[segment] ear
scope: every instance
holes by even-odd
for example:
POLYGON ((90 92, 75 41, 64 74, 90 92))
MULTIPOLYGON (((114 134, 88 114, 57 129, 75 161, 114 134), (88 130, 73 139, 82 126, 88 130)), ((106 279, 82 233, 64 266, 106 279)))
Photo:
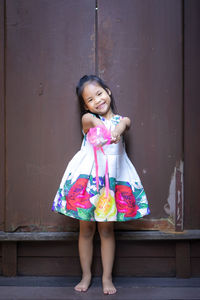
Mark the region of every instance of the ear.
POLYGON ((111 91, 107 88, 105 89, 107 90, 109 97, 111 95, 111 91))

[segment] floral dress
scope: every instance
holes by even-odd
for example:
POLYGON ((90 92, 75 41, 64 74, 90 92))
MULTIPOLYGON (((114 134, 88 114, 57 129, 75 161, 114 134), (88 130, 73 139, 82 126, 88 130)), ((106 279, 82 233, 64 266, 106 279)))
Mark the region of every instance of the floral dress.
MULTIPOLYGON (((85 133, 81 148, 70 161, 65 171, 53 202, 52 211, 74 218, 82 220, 103 222, 108 221, 128 221, 140 218, 150 213, 147 198, 143 187, 139 177, 125 150, 123 138, 117 144, 103 145, 103 151, 97 150, 99 188, 97 192, 96 177, 96 168, 93 147, 87 140, 87 135, 85 133), (106 159, 108 162, 109 186, 109 193, 107 197, 105 191, 105 177, 106 159)), ((122 117, 118 115, 114 115, 110 120, 100 117, 107 129, 113 130, 120 121, 122 117)))

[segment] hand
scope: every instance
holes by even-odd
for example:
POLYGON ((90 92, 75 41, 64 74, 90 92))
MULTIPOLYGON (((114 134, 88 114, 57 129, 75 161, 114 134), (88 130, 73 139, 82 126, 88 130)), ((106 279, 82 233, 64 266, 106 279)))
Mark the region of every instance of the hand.
POLYGON ((111 143, 113 143, 117 144, 120 140, 121 135, 119 133, 116 129, 115 130, 111 132, 111 143))

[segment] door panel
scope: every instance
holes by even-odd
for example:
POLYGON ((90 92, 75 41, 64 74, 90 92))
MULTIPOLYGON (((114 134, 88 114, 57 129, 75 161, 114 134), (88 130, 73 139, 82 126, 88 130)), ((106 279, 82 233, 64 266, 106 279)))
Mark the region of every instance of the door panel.
POLYGON ((177 171, 182 169, 182 15, 182 1, 148 0, 139 1, 133 0, 105 0, 97 1, 99 10, 95 10, 96 0, 62 0, 58 1, 38 0, 21 1, 6 0, 6 20, 5 24, 6 40, 5 50, 6 54, 5 66, 6 80, 5 90, 6 160, 6 200, 1 202, 1 207, 5 209, 6 231, 32 231, 36 230, 53 231, 69 231, 78 229, 78 221, 52 212, 51 208, 56 191, 68 162, 79 149, 82 140, 78 105, 75 94, 75 85, 82 75, 97 72, 108 84, 113 92, 119 113, 131 117, 132 126, 126 137, 128 155, 134 164, 143 183, 150 204, 151 214, 141 220, 116 224, 117 229, 165 229, 174 228, 178 199, 177 171))
POLYGON ((181 164, 182 154, 182 18, 181 1, 152 1, 146 0, 141 1, 127 0, 123 1, 117 0, 100 0, 98 4, 98 50, 99 74, 108 83, 114 95, 118 111, 122 115, 131 117, 132 127, 127 136, 127 151, 140 176, 147 194, 150 206, 151 214, 138 222, 131 222, 119 224, 118 228, 158 228, 171 226, 171 219, 175 220, 176 173, 181 164))
POLYGON ((88 0, 48 1, 35 0, 23 1, 8 0, 6 4, 6 32, 7 36, 6 55, 6 88, 7 174, 6 225, 6 230, 61 230, 73 230, 77 228, 78 221, 51 212, 51 208, 55 194, 67 164, 74 154, 79 149, 82 137, 81 133, 79 113, 75 93, 75 86, 81 76, 87 73, 94 73, 95 67, 95 34, 94 30, 95 16, 95 1, 88 0))

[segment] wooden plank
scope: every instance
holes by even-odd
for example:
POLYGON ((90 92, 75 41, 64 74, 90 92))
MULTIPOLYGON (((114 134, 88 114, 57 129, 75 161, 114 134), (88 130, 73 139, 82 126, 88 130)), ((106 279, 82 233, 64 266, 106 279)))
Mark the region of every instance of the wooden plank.
POLYGON ((198 257, 191 257, 191 276, 196 277, 200 277, 200 258, 198 257))
POLYGON ((4 211, 5 203, 4 205, 5 199, 5 80, 4 75, 5 77, 5 66, 4 49, 5 45, 4 44, 4 38, 5 40, 4 33, 4 5, 5 1, 1 0, 0 1, 0 162, 1 160, 0 167, 0 230, 4 230, 4 211))
MULTIPOLYGON (((119 113, 124 116, 128 115, 132 121, 132 128, 126 135, 128 155, 134 164, 146 191, 150 206, 151 214, 145 218, 155 224, 161 219, 166 219, 170 216, 171 220, 175 220, 175 168, 182 160, 183 154, 182 131, 183 86, 182 77, 182 1, 166 1, 146 0, 140 1, 128 0, 124 1, 118 0, 103 0, 98 2, 98 50, 99 74, 108 84, 114 96, 119 113)), ((119 223, 117 228, 124 228, 130 225, 127 223, 119 223)), ((134 228, 135 222, 131 222, 132 228, 134 228)))
MULTIPOLYGON (((77 257, 18 257, 18 274, 25 276, 80 276, 81 272, 79 258, 77 257)), ((176 273, 175 268, 175 258, 137 257, 120 257, 115 260, 114 264, 113 273, 114 276, 161 276, 166 277, 175 276, 176 273)), ((102 276, 102 266, 100 257, 94 257, 92 267, 92 271, 95 276, 102 276)))
MULTIPOLYGON (((116 259, 120 259, 122 257, 130 258, 135 257, 160 257, 158 258, 164 257, 162 258, 169 257, 174 258, 175 256, 175 243, 172 241, 140 241, 125 241, 117 240, 116 243, 116 250, 115 255, 116 259)), ((94 256, 101 256, 100 246, 100 242, 99 241, 94 243, 94 256)))
POLYGON ((174 229, 174 224, 173 224, 171 219, 169 218, 163 219, 165 218, 159 219, 149 219, 148 216, 141 219, 125 222, 116 222, 115 227, 116 230, 154 230, 173 231, 174 229))
POLYGON ((193 241, 192 240, 191 245, 190 249, 191 247, 190 253, 191 257, 198 257, 199 259, 200 255, 200 242, 198 239, 197 241, 193 241))
POLYGON ((29 276, 66 276, 64 275, 71 276, 77 276, 81 275, 81 270, 80 266, 79 257, 18 257, 18 275, 29 276))
MULTIPOLYGON (((200 240, 200 230, 185 230, 182 232, 173 232, 151 231, 116 231, 115 234, 117 240, 200 240)), ((0 232, 0 241, 57 241, 70 241, 78 239, 78 232, 24 232, 14 233, 4 232, 0 232)), ((98 239, 98 234, 97 237, 98 239)))
POLYGON ((113 274, 117 276, 144 276, 146 277, 151 276, 155 276, 168 277, 175 276, 176 271, 175 270, 175 259, 173 258, 159 258, 145 257, 141 258, 137 257, 127 257, 129 258, 121 257, 123 258, 118 258, 114 263, 113 274))
POLYGON ((0 277, 2 274, 2 257, 0 257, 0 277))
MULTIPOLYGON (((175 257, 175 243, 172 241, 145 241, 147 242, 139 241, 116 241, 116 257, 175 257)), ((18 257, 65 257, 78 256, 78 245, 77 241, 73 242, 68 242, 60 241, 56 242, 50 241, 52 242, 46 241, 48 242, 18 242, 18 257)), ((101 256, 100 245, 100 241, 95 241, 94 246, 94 256, 101 256)))
POLYGON ((171 258, 175 257, 175 246, 173 241, 135 241, 117 241, 116 244, 116 257, 156 257, 160 258, 171 257, 171 258))
POLYGON ((68 241, 72 240, 76 240, 78 237, 78 233, 76 232, 22 232, 14 233, 4 232, 0 232, 0 240, 5 241, 9 241, 13 240, 18 241, 36 241, 41 240, 39 241, 54 240, 68 240, 68 241))
POLYGON ((176 244, 176 277, 181 278, 188 278, 191 276, 191 272, 190 253, 190 242, 188 241, 177 241, 176 244))
MULTIPOLYGON (((184 279, 173 277, 136 277, 118 276, 113 278, 115 283, 117 287, 129 288, 144 287, 142 288, 157 287, 183 287, 181 288, 188 287, 194 287, 192 288, 200 287, 200 278, 195 278, 193 277, 188 279, 184 279)), ((24 287, 28 286, 35 287, 33 286, 44 287, 72 287, 76 284, 79 277, 75 276, 18 276, 10 278, 1 276, 0 279, 0 286, 20 286, 24 287)), ((101 277, 93 277, 92 287, 102 287, 101 277)))
POLYGON ((66 242, 62 241, 48 241, 44 242, 19 242, 18 245, 18 257, 29 257, 27 256, 36 257, 65 257, 78 256, 78 242, 76 241, 70 241, 66 242))
POLYGON ((175 185, 175 230, 180 232, 183 231, 184 227, 184 204, 183 185, 184 185, 183 180, 183 162, 179 162, 176 167, 175 176, 176 180, 175 185))
MULTIPOLYGON (((8 289, 7 287, 2 287, 1 291, 2 299, 17 299, 15 295, 19 295, 19 300, 33 300, 33 294, 34 296, 34 300, 41 300, 45 299, 52 300, 57 300, 70 299, 77 300, 81 299, 86 300, 103 300, 106 296, 102 292, 102 286, 93 286, 85 293, 79 293, 74 291, 73 286, 61 287, 17 287, 13 286, 8 289)), ((167 300, 171 299, 176 300, 188 300, 195 299, 199 300, 200 288, 186 287, 145 287, 147 286, 137 287, 124 288, 120 283, 117 287, 117 293, 114 295, 109 295, 109 299, 121 300, 123 299, 130 300, 134 299, 141 300, 167 300)))
POLYGON ((2 243, 2 270, 3 276, 16 276, 17 272, 17 243, 15 242, 6 242, 2 243))
POLYGON ((200 46, 199 34, 200 30, 200 20, 199 16, 200 12, 200 1, 196 0, 191 1, 184 1, 184 75, 184 149, 185 171, 184 179, 185 201, 185 228, 189 229, 200 228, 200 191, 199 187, 200 169, 200 157, 199 155, 200 141, 198 137, 200 130, 200 110, 199 91, 199 80, 200 58, 199 60, 200 46))

